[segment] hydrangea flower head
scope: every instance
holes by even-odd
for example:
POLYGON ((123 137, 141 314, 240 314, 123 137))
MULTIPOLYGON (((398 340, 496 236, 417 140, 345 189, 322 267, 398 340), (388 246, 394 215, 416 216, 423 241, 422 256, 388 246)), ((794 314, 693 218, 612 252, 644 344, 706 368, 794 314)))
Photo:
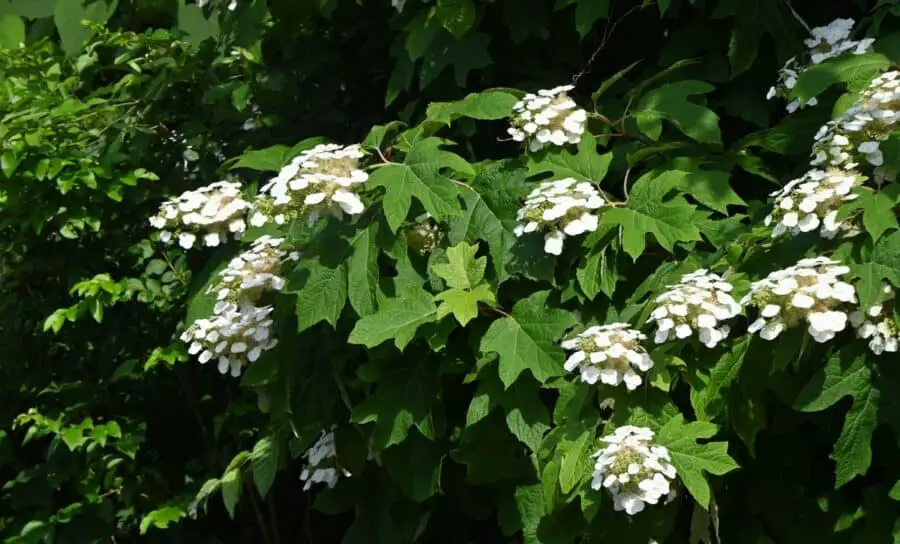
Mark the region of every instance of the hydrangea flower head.
POLYGON ((667 448, 651 443, 655 433, 647 427, 624 426, 616 429, 614 433, 603 438, 609 445, 594 454, 596 460, 591 487, 596 490, 606 488, 613 497, 615 510, 634 515, 644 510, 646 504, 657 504, 662 497, 667 496, 672 492, 671 481, 675 479, 677 472, 671 461, 667 448))
POLYGON ((841 276, 851 271, 848 267, 826 257, 818 257, 810 259, 803 259, 793 266, 772 273, 762 280, 752 283, 750 292, 742 302, 759 309, 759 317, 747 328, 750 333, 759 332, 761 339, 774 340, 786 329, 805 321, 808 326, 808 331, 815 341, 822 343, 831 339, 839 332, 845 329, 848 320, 847 306, 857 301, 853 286, 841 280, 841 276))
POLYGON ((539 91, 535 94, 529 93, 513 106, 513 115, 508 132, 515 141, 526 142, 531 151, 537 151, 548 145, 561 146, 580 142, 583 134, 588 113, 579 107, 566 93, 573 89, 573 85, 565 85, 539 91))
POLYGON ((357 215, 364 211, 364 205, 355 192, 368 178, 368 174, 359 167, 359 162, 364 155, 359 145, 343 146, 332 144, 322 144, 302 153, 283 168, 278 175, 260 189, 261 196, 250 219, 251 226, 261 226, 271 221, 280 224, 305 216, 311 224, 325 213, 341 218, 344 214, 357 215))
POLYGON ((658 324, 654 339, 657 344, 676 339, 685 339, 691 337, 696 330, 699 340, 706 346, 712 348, 729 335, 730 327, 724 322, 740 314, 741 307, 730 294, 733 287, 719 276, 703 268, 683 276, 678 284, 668 286, 668 290, 654 299, 657 305, 651 314, 649 320, 658 324))
POLYGON ((208 293, 216 292, 218 301, 213 310, 217 314, 230 305, 240 306, 254 303, 267 290, 280 291, 286 282, 279 273, 280 265, 286 260, 298 260, 299 254, 295 252, 290 252, 280 249, 285 239, 265 235, 255 239, 250 248, 233 258, 225 269, 219 273, 222 279, 219 283, 210 287, 208 293))
POLYGON ((149 219, 150 224, 159 231, 159 239, 164 243, 171 243, 176 240, 182 248, 191 249, 199 240, 202 246, 214 247, 227 242, 229 235, 239 240, 246 230, 244 217, 250 205, 242 197, 240 184, 236 182, 220 181, 195 190, 187 191, 163 203, 158 213, 149 219))
POLYGON ((518 211, 517 218, 518 222, 514 230, 516 236, 538 231, 545 232, 545 252, 555 255, 561 255, 564 240, 568 236, 575 236, 596 230, 598 226, 597 210, 607 203, 589 182, 578 182, 573 177, 559 180, 543 182, 529 194, 522 208, 518 211))
MULTIPOLYGON (((810 66, 819 64, 829 59, 840 56, 847 52, 852 52, 855 56, 870 52, 875 39, 868 38, 856 41, 848 39, 855 23, 852 19, 836 19, 827 25, 813 28, 810 32, 810 36, 804 43, 808 49, 802 56, 802 60, 792 56, 779 71, 778 82, 768 92, 766 98, 770 100, 778 95, 786 99, 796 84, 801 73, 810 66)), ((817 98, 813 97, 804 103, 796 99, 788 103, 786 109, 790 114, 805 106, 816 106, 817 98)))
POLYGON ((217 358, 218 370, 223 374, 230 372, 233 377, 240 376, 243 367, 257 360, 263 352, 277 346, 277 341, 272 334, 271 327, 273 322, 270 315, 273 310, 271 306, 260 307, 245 305, 226 304, 217 315, 207 318, 198 319, 181 334, 181 340, 189 344, 188 354, 198 355, 199 363, 203 364, 217 358))
POLYGON ((337 483, 341 475, 348 477, 352 474, 338 465, 334 433, 334 426, 328 431, 323 430, 321 436, 302 456, 306 463, 299 478, 304 482, 304 491, 310 489, 315 483, 323 483, 332 489, 337 483))
POLYGON ((574 352, 565 363, 565 369, 570 372, 579 370, 583 382, 594 385, 598 380, 606 385, 617 386, 624 383, 628 390, 634 390, 643 382, 640 374, 649 371, 653 366, 653 362, 646 350, 639 343, 647 337, 623 322, 599 326, 593 326, 574 337, 563 341, 561 347, 574 352))
POLYGON ((776 237, 787 232, 793 235, 818 229, 821 236, 828 239, 833 238, 839 233, 850 229, 848 222, 837 220, 838 210, 844 202, 855 200, 859 196, 851 191, 865 183, 865 178, 852 170, 846 171, 836 169, 824 170, 812 169, 799 178, 791 181, 779 190, 771 194, 775 199, 773 212, 765 218, 765 226, 774 225, 771 236, 776 237))
POLYGON ((860 93, 858 100, 838 117, 820 128, 815 137, 811 162, 813 166, 829 166, 847 170, 855 168, 859 164, 866 164, 876 167, 884 166, 884 156, 879 143, 885 140, 893 133, 893 126, 900 121, 900 71, 889 71, 874 79, 868 87, 860 93))
POLYGON ((849 319, 859 338, 869 340, 869 348, 875 355, 880 355, 885 352, 893 353, 897 352, 900 345, 900 331, 893 317, 894 290, 890 285, 884 284, 875 304, 867 308, 854 311, 849 315, 849 319))

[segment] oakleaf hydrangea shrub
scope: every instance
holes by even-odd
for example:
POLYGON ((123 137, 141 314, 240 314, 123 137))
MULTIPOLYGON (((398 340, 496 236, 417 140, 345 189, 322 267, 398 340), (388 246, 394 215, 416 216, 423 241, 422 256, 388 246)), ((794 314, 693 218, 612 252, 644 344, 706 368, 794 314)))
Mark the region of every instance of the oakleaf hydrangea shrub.
MULTIPOLYGON (((99 321, 118 340, 141 329, 124 320, 102 323, 104 312, 130 311, 160 283, 174 285, 158 325, 146 344, 162 343, 144 364, 132 354, 97 380, 112 387, 149 375, 173 404, 202 423, 202 458, 187 461, 178 498, 155 492, 137 532, 194 529, 234 519, 224 540, 276 542, 297 538, 313 541, 483 542, 891 541, 897 515, 892 392, 900 336, 894 303, 900 243, 897 204, 896 40, 874 40, 899 27, 884 6, 821 26, 834 6, 796 15, 790 3, 768 2, 762 18, 742 5, 652 2, 589 12, 585 1, 543 10, 506 1, 394 2, 363 8, 342 0, 295 11, 280 0, 183 6, 179 21, 219 20, 215 63, 199 80, 228 71, 227 82, 195 95, 217 104, 208 144, 161 124, 192 168, 158 178, 186 184, 228 178, 164 202, 150 224, 156 231, 131 250, 149 277, 131 278, 120 254, 115 271, 75 283, 76 304, 57 310, 44 328, 68 334, 73 321, 99 321), (787 113, 764 100, 768 72, 791 56, 773 93, 791 101, 787 113), (364 41, 359 60, 332 62, 350 37, 364 41), (695 59, 682 59, 686 39, 703 38, 706 49, 695 59), (358 145, 320 144, 319 133, 358 145), (244 20, 262 36, 243 40, 244 20)), ((77 409, 39 427, 73 452, 118 455, 116 431, 84 433, 87 418, 118 411, 77 409)), ((15 154, 44 140, 17 145, 19 130, 7 134, 0 174, 16 169, 80 198, 91 189, 116 202, 107 185, 67 187, 91 176, 56 180, 33 156, 13 167, 15 154)), ((79 375, 116 351, 95 336, 72 362, 79 375)), ((138 231, 168 189, 148 188, 138 231)), ((93 226, 71 205, 56 214, 93 226)), ((132 230, 106 232, 82 234, 111 240, 132 230)), ((83 229, 50 237, 76 241, 83 229)))

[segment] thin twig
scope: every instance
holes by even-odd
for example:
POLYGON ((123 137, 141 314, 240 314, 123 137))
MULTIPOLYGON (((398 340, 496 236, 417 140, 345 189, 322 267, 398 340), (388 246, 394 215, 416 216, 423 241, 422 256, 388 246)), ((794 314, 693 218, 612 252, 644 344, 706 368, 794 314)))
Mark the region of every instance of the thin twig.
POLYGON ((574 75, 571 82, 575 86, 582 76, 589 72, 591 66, 600 52, 604 49, 615 30, 618 25, 626 18, 642 6, 636 4, 618 19, 610 24, 608 20, 604 29, 603 36, 599 45, 591 55, 584 67, 581 71, 574 75))
POLYGON ((791 12, 793 16, 807 31, 807 32, 811 32, 811 28, 809 26, 805 21, 796 11, 792 5, 791 0, 785 0, 785 3, 791 12))
POLYGON ((624 176, 623 183, 623 194, 624 202, 627 203, 629 198, 628 185, 631 168, 628 168, 624 176))
POLYGON ((374 146, 374 148, 377 153, 384 163, 391 164, 392 164, 392 161, 388 160, 378 146, 374 146))

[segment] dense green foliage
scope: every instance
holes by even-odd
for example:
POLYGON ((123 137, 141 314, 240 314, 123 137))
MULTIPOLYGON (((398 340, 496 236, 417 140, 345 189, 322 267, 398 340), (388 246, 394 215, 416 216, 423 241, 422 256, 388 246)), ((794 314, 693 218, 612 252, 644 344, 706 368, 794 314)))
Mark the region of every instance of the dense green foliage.
POLYGON ((399 10, 384 0, 164 0, 0 0, 0 347, 0 535, 4 542, 548 542, 900 543, 900 410, 891 390, 900 384, 897 353, 874 354, 849 325, 833 339, 814 341, 800 322, 770 342, 747 330, 759 312, 750 305, 731 321, 731 334, 712 348, 693 337, 654 344, 656 298, 687 274, 703 267, 723 276, 739 299, 759 280, 806 257, 828 256, 845 264, 863 310, 883 301, 892 327, 898 327, 895 305, 879 299, 883 281, 900 288, 899 184, 900 140, 889 131, 877 134, 885 165, 857 167, 865 178, 836 215, 855 227, 830 240, 813 231, 774 237, 764 220, 783 201, 770 193, 806 173, 818 128, 854 107, 874 78, 900 64, 900 2, 853 0, 406 0, 399 10), (149 221, 166 199, 220 180, 240 181, 244 198, 258 207, 261 188, 295 157, 323 142, 363 145, 362 214, 250 226, 242 240, 211 247, 164 244, 149 221), (279 343, 233 377, 199 363, 180 334, 213 314, 220 271, 264 234, 285 238, 284 288, 264 295, 279 343), (608 490, 591 488, 595 451, 623 424, 651 428, 677 470, 672 497, 633 516, 615 509, 608 490), (622 322, 644 331, 653 366, 634 390, 580 381, 560 343, 593 325, 622 322), (591 233, 568 235, 559 256, 546 252, 541 234, 517 234, 517 214, 538 182, 566 178, 590 183, 605 200, 591 233), (516 104, 527 93, 567 84, 588 119, 580 141, 531 151, 506 133, 516 104), (818 62, 774 101, 765 97, 788 58, 802 54, 809 29, 842 17, 855 19, 854 39, 874 38, 874 48, 818 62), (304 484, 308 449, 332 428, 341 476, 334 487, 304 484), (784 99, 819 102, 787 114, 784 99))

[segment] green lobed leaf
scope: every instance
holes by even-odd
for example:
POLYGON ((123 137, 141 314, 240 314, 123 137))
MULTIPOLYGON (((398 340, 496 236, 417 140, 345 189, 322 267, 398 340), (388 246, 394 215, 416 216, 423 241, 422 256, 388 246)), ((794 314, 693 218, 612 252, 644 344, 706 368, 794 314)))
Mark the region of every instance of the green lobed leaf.
POLYGON ((616 289, 617 274, 615 260, 616 255, 609 245, 605 245, 599 250, 594 250, 581 262, 576 270, 576 277, 582 290, 589 299, 593 300, 601 292, 611 299, 616 289))
POLYGON ((430 294, 420 288, 410 286, 396 297, 384 299, 379 306, 378 311, 357 321, 347 341, 353 344, 360 344, 370 348, 392 339, 399 350, 403 351, 415 335, 417 329, 422 325, 437 320, 437 309, 430 294))
POLYGON ((621 226, 623 238, 623 248, 635 261, 644 252, 646 245, 645 237, 651 233, 660 245, 670 252, 674 251, 675 243, 682 241, 697 241, 701 239, 700 232, 694 223, 697 219, 696 209, 680 196, 665 200, 666 195, 681 182, 682 176, 676 172, 662 175, 655 178, 648 174, 639 179, 632 187, 626 207, 617 207, 604 211, 600 218, 601 223, 621 226))
POLYGON ((804 412, 817 412, 829 408, 846 396, 853 397, 853 404, 846 416, 842 430, 830 457, 836 461, 835 487, 839 488, 857 476, 866 474, 872 458, 871 443, 872 435, 877 425, 878 407, 880 392, 872 383, 872 374, 867 362, 867 353, 864 349, 854 352, 848 351, 835 354, 828 359, 824 368, 817 372, 800 393, 794 403, 794 408, 804 412))
POLYGON ((472 0, 437 0, 435 5, 428 16, 432 18, 455 37, 459 38, 465 35, 472 27, 475 21, 476 9, 472 0))
POLYGON ((697 443, 698 440, 711 438, 716 434, 718 427, 712 423, 704 422, 685 423, 683 416, 679 414, 671 419, 659 432, 656 438, 657 443, 667 447, 679 477, 689 492, 704 509, 709 509, 711 494, 704 472, 720 476, 738 468, 737 464, 728 453, 728 442, 717 442, 697 443))
POLYGON ((428 120, 448 125, 459 118, 466 117, 481 120, 495 120, 507 117, 512 113, 512 108, 519 98, 512 90, 498 89, 489 89, 484 91, 467 95, 464 99, 453 102, 433 102, 428 105, 426 116, 428 120))
POLYGON ((407 154, 403 163, 394 163, 378 168, 370 176, 366 186, 377 187, 384 187, 386 191, 383 200, 385 216, 392 232, 396 232, 407 216, 412 202, 412 198, 416 198, 433 217, 439 222, 455 215, 460 211, 457 196, 459 190, 450 179, 441 172, 448 169, 467 175, 474 175, 472 168, 466 161, 456 154, 440 149, 446 143, 438 138, 430 137, 416 142, 407 154))
POLYGON ((594 137, 586 133, 579 144, 577 153, 572 153, 565 149, 554 149, 538 155, 527 157, 527 165, 530 176, 547 172, 551 173, 557 178, 572 177, 576 179, 598 183, 602 181, 606 175, 613 157, 613 153, 597 154, 597 143, 594 137))
POLYGON ((643 96, 635 109, 635 117, 638 125, 642 132, 655 141, 659 140, 662 132, 662 121, 666 119, 687 136, 701 143, 721 145, 721 136, 718 124, 719 118, 712 110, 687 100, 692 96, 706 94, 714 90, 713 86, 702 81, 686 80, 664 85, 648 92, 643 96))
POLYGON ((496 303, 496 298, 490 286, 483 283, 472 289, 451 288, 435 296, 434 300, 441 303, 437 312, 438 320, 446 316, 452 314, 463 327, 478 315, 478 304, 481 302, 492 305, 496 303))
POLYGON ((465 241, 472 243, 479 239, 487 242, 490 250, 490 256, 498 281, 503 282, 509 275, 508 265, 511 258, 511 252, 517 240, 513 233, 515 222, 515 211, 520 204, 519 198, 527 192, 524 182, 525 170, 512 168, 503 163, 494 163, 485 168, 461 194, 464 209, 462 213, 450 220, 448 234, 449 243, 456 244, 465 241))
POLYGON ((424 437, 434 439, 432 407, 438 400, 440 388, 438 363, 426 357, 417 359, 409 358, 398 361, 374 362, 374 378, 366 378, 377 383, 374 393, 353 408, 351 420, 359 424, 375 423, 372 435, 372 445, 377 451, 403 442, 408 437, 410 427, 415 426, 424 437))
POLYGON ((486 257, 475 257, 478 251, 478 246, 461 242, 447 249, 446 254, 447 261, 434 264, 431 268, 435 274, 444 279, 449 287, 460 289, 471 289, 480 283, 484 277, 487 261, 486 257))
POLYGON ((480 346, 480 353, 496 352, 499 356, 499 375, 505 386, 510 387, 522 373, 528 369, 539 382, 544 383, 550 378, 562 375, 563 353, 557 342, 566 330, 576 324, 572 314, 568 311, 550 308, 547 304, 550 291, 540 291, 516 303, 510 315, 494 322, 483 336, 480 346))
POLYGON ((875 304, 882 287, 883 281, 887 280, 896 286, 900 286, 900 232, 895 232, 886 237, 881 237, 874 247, 867 259, 862 262, 850 265, 853 274, 858 280, 857 289, 860 305, 867 308, 875 304))

